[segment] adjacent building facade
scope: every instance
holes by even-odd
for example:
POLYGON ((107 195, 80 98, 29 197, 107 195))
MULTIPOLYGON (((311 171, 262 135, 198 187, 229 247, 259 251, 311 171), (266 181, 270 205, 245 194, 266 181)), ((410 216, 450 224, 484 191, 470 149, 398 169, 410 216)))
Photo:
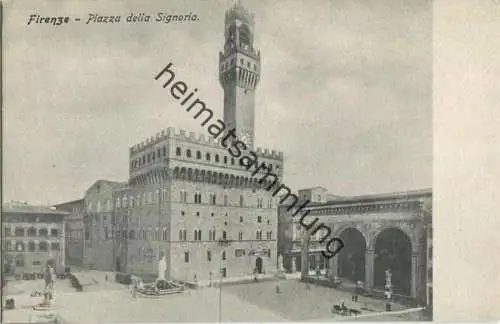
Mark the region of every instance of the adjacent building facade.
POLYGON ((3 206, 2 213, 3 232, 2 238, 3 272, 17 275, 28 274, 38 274, 43 273, 47 261, 52 260, 54 261, 59 270, 65 266, 65 230, 64 219, 67 213, 43 206, 30 206, 26 204, 18 203, 13 203, 3 206))
POLYGON ((83 198, 78 200, 72 201, 53 206, 58 210, 63 211, 68 213, 65 219, 65 246, 66 264, 69 266, 83 266, 84 246, 84 241, 85 229, 83 224, 85 213, 85 202, 83 198))
POLYGON ((285 204, 280 207, 280 252, 284 257, 285 268, 289 271, 300 271, 304 276, 315 275, 318 269, 323 276, 332 279, 336 277, 352 283, 362 281, 368 290, 384 289, 385 281, 385 269, 392 272, 393 293, 423 300, 428 300, 427 283, 429 264, 432 264, 432 253, 428 248, 429 230, 431 223, 431 215, 426 212, 426 206, 432 203, 432 190, 423 190, 354 197, 338 197, 330 200, 326 199, 326 190, 322 188, 313 188, 300 191, 298 197, 312 201, 304 210, 309 213, 302 222, 309 224, 318 218, 317 225, 323 223, 332 230, 332 236, 342 239, 345 246, 335 257, 326 260, 321 253, 325 248, 325 243, 320 241, 326 234, 324 229, 313 234, 304 230, 304 226, 300 224, 300 215, 292 217, 295 207, 288 211, 289 206, 285 204))

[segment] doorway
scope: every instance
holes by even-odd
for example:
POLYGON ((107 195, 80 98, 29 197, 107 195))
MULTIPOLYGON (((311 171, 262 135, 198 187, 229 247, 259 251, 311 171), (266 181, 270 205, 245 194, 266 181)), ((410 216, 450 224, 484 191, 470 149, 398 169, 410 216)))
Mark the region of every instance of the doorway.
POLYGON ((263 262, 261 257, 257 257, 256 262, 255 269, 256 267, 256 272, 260 274, 262 273, 263 267, 263 262))

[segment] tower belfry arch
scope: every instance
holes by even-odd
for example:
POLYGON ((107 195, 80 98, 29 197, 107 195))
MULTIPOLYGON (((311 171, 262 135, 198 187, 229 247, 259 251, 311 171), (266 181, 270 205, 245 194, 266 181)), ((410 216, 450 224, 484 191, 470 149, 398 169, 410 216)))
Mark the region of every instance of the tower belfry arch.
POLYGON ((235 129, 236 138, 245 143, 249 149, 253 149, 254 139, 255 91, 260 79, 260 53, 254 46, 254 16, 242 6, 241 2, 237 1, 225 14, 225 38, 223 50, 219 54, 219 80, 224 91, 224 122, 228 130, 235 129))

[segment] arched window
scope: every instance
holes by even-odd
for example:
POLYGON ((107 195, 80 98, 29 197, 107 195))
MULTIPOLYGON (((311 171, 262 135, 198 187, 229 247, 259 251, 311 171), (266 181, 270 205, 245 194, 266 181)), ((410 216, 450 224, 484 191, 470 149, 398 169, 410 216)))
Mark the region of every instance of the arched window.
POLYGON ((188 149, 186 151, 186 155, 189 159, 191 156, 191 151, 192 150, 188 149))
POLYGON ((186 230, 183 230, 183 234, 182 232, 183 237, 183 241, 186 241, 187 239, 187 234, 186 230))
POLYGON ((43 228, 39 230, 39 236, 45 237, 48 236, 48 230, 45 228, 43 228))
POLYGON ((31 252, 35 252, 36 248, 36 245, 34 241, 29 241, 28 244, 28 251, 31 252))
POLYGON ((51 228, 51 235, 52 237, 56 237, 60 234, 59 233, 58 229, 53 228, 52 230, 51 228))
POLYGON ((201 242, 202 238, 202 232, 200 229, 198 232, 198 240, 200 240, 201 242))
POLYGON ((56 251, 60 251, 60 243, 58 242, 52 242, 51 245, 51 250, 56 251))
POLYGON ((15 230, 15 236, 24 236, 24 229, 21 227, 17 227, 15 230))
POLYGON ((224 156, 224 160, 223 158, 224 164, 226 164, 228 163, 228 159, 227 156, 224 156))
POLYGON ((182 148, 178 147, 176 149, 176 156, 181 156, 181 149, 182 148))
POLYGON ((243 195, 240 195, 240 207, 243 207, 244 205, 244 199, 243 195))
POLYGON ((194 230, 194 240, 197 241, 198 239, 198 231, 196 230, 194 230))
POLYGON ((34 227, 30 227, 27 231, 27 236, 31 236, 32 237, 36 236, 36 229, 34 227))
POLYGON ((209 161, 210 161, 211 158, 210 153, 206 153, 206 160, 209 161))
MULTIPOLYGON (((163 146, 163 156, 166 156, 166 146, 163 146)), ((180 149, 179 152, 180 154, 180 149)))
POLYGON ((226 260, 226 252, 224 251, 222 251, 222 260, 226 260))
POLYGON ((215 162, 219 162, 219 156, 217 153, 215 156, 215 162))
POLYGON ((201 152, 199 151, 197 151, 196 156, 197 159, 201 159, 201 152))
POLYGON ((227 239, 227 235, 226 231, 223 231, 222 236, 222 240, 226 240, 227 239))
POLYGON ((224 196, 224 205, 227 206, 228 204, 228 196, 226 193, 224 196))
POLYGON ((39 243, 39 250, 43 252, 47 252, 48 250, 47 242, 43 241, 39 243))

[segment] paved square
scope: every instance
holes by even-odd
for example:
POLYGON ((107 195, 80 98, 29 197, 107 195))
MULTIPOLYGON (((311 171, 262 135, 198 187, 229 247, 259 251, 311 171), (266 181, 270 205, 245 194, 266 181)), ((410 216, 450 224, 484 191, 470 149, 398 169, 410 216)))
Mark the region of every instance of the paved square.
MULTIPOLYGON (((243 285, 238 285, 223 287, 223 294, 230 294, 236 296, 249 304, 254 305, 262 309, 267 309, 290 321, 305 321, 321 319, 333 319, 331 311, 333 305, 345 302, 346 307, 359 309, 362 307, 366 307, 378 312, 385 311, 385 301, 360 296, 358 303, 351 302, 352 294, 325 287, 309 284, 310 290, 306 289, 306 284, 295 280, 285 280, 280 282, 280 294, 276 293, 276 282, 266 282, 243 285)), ((396 304, 392 305, 393 310, 404 310, 406 307, 396 304)))
MULTIPOLYGON (((324 287, 312 285, 307 289, 305 284, 295 280, 284 280, 280 282, 280 294, 276 293, 276 282, 271 281, 255 283, 222 286, 222 309, 219 315, 219 288, 209 288, 187 291, 181 294, 152 298, 139 297, 133 298, 127 287, 111 282, 101 282, 89 287, 85 292, 76 292, 70 286, 69 281, 57 281, 54 309, 64 320, 71 324, 82 323, 169 322, 217 322, 221 317, 222 321, 269 322, 298 321, 317 321, 348 320, 349 317, 332 316, 331 311, 332 305, 344 302, 348 308, 356 308, 367 307, 374 311, 379 312, 384 310, 384 301, 361 297, 358 303, 351 303, 351 294, 324 287)), ((20 310, 7 311, 4 318, 7 324, 17 311, 36 313, 29 306, 41 302, 41 297, 29 297, 29 288, 41 286, 41 282, 20 283, 18 287, 24 288, 24 292, 15 295, 17 305, 20 310)), ((393 310, 397 311, 406 308, 400 305, 393 305, 393 310)), ((404 320, 403 316, 394 316, 392 320, 404 320)), ((366 318, 370 321, 378 319, 366 318)), ((362 313, 369 314, 370 310, 362 313)), ((388 318, 383 316, 379 320, 388 318)))

